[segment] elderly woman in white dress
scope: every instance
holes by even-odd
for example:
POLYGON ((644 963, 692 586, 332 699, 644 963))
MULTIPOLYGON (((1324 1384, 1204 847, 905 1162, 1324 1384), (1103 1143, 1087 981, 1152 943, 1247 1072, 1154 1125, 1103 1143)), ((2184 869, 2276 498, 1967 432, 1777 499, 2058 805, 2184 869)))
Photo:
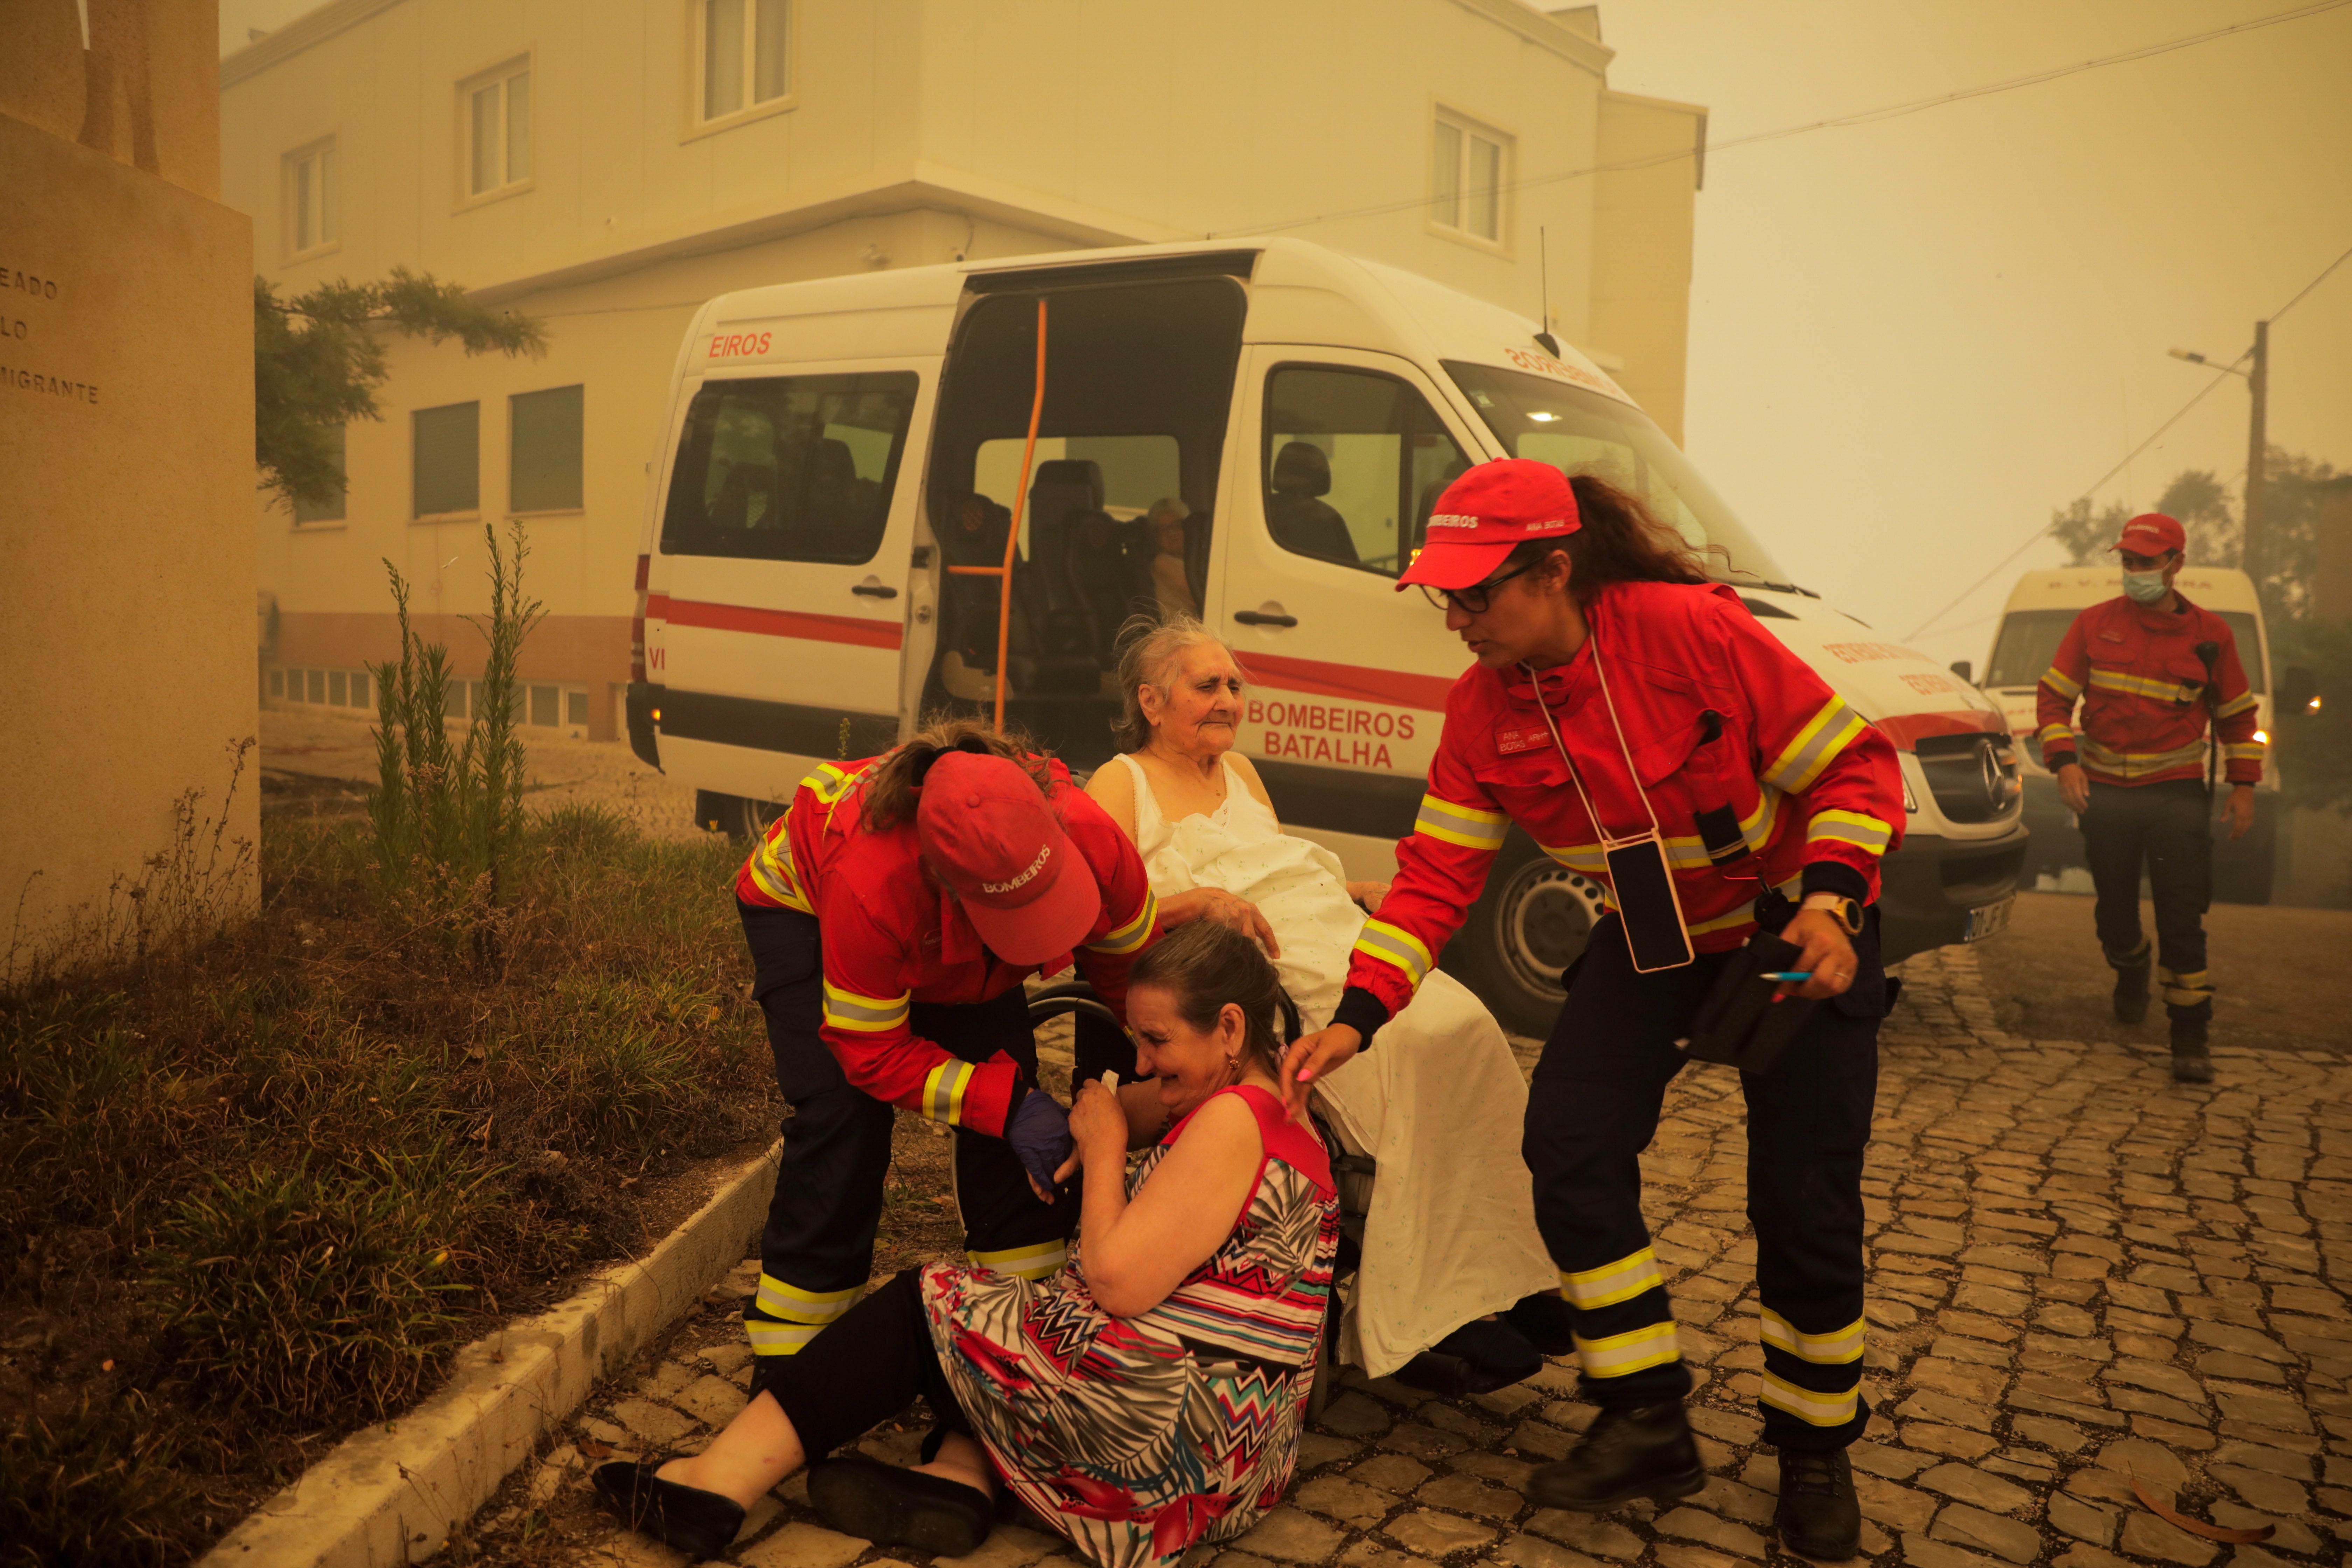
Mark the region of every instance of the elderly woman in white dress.
MULTIPOLYGON (((1346 1143, 1379 1163, 1360 1268, 1342 1323, 1340 1354, 1374 1376, 1390 1375, 1444 1393, 1480 1392, 1533 1374, 1545 1354, 1572 1350, 1553 1267, 1535 1227, 1530 1178, 1518 1152, 1526 1080, 1497 1023, 1466 987, 1435 972, 1365 1052, 1317 1086, 1318 1106, 1346 1143)), ((1094 773, 1087 790, 1135 840, 1168 925, 1207 917, 1251 932, 1265 944, 1308 1031, 1322 1027, 1338 1004, 1358 932, 1385 888, 1349 881, 1328 847, 1285 833, 1253 765, 1235 749, 1244 678, 1232 652, 1188 616, 1128 637, 1118 675, 1126 703, 1118 755, 1094 773)))

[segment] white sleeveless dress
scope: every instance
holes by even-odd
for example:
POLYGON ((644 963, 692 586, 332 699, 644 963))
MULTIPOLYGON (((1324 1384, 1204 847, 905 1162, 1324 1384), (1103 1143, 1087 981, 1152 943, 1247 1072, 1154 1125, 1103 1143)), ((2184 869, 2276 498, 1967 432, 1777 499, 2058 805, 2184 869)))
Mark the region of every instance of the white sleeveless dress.
MULTIPOLYGON (((1525 1079, 1498 1025, 1476 997, 1444 971, 1434 971, 1365 1052, 1328 1078, 1316 1097, 1347 1145, 1379 1161, 1361 1260, 1342 1324, 1341 1354, 1373 1376, 1387 1375, 1462 1324, 1559 1282, 1535 1227, 1531 1180, 1519 1152, 1527 1096, 1525 1079)), ((1328 847, 1285 833, 1227 758, 1225 799, 1214 812, 1168 821, 1139 762, 1121 754, 1136 785, 1136 845, 1159 898, 1202 888, 1221 889, 1255 905, 1272 926, 1281 951, 1275 963, 1309 1032, 1328 1024, 1343 991, 1351 952, 1367 916, 1348 899, 1342 865, 1328 847)))

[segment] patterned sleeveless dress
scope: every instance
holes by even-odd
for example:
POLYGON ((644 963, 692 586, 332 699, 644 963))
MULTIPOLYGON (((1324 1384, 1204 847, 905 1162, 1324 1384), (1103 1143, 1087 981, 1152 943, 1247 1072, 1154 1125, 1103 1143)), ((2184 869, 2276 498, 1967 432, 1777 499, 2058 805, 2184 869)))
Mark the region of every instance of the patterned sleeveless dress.
MULTIPOLYGON (((1193 1544, 1237 1537, 1279 1500, 1292 1475, 1329 1291, 1339 1214, 1326 1152, 1312 1131, 1286 1119, 1277 1098, 1252 1086, 1220 1090, 1241 1097, 1256 1116, 1266 1152, 1228 1240, 1155 1309, 1129 1320, 1116 1319, 1095 1303, 1085 1284, 1082 1249, 1063 1272, 1039 1282, 946 1265, 925 1268, 920 1284, 934 1345, 945 1373, 1004 1484, 1102 1568, 1137 1568, 1171 1562, 1193 1544)), ((1190 1123, 1190 1115, 1133 1164, 1126 1186, 1132 1200, 1190 1123)))

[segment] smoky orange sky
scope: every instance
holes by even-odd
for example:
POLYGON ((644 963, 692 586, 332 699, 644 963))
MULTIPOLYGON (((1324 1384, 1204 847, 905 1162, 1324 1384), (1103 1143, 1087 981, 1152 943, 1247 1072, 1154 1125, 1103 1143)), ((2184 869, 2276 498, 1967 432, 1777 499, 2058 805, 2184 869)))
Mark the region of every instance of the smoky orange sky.
MULTIPOLYGON (((2288 0, 1611 0, 1600 9, 1614 88, 1708 105, 1713 146, 1698 205, 1685 446, 1801 582, 1878 628, 1942 658, 1982 660, 2001 600, 2018 571, 2060 559, 2045 541, 1914 638, 1915 630, 2118 460, 2214 374, 2166 356, 2177 345, 2228 360, 2250 344, 2253 320, 2273 312, 2352 243, 2352 5, 2178 50, 1879 122, 1734 148, 1736 137, 2000 81, 2298 8, 2288 0)), ((2273 444, 2352 468, 2352 263, 2347 264, 2273 328, 2270 436, 2273 444)), ((2231 377, 2094 498, 2147 506, 2180 468, 2210 468, 2234 487, 2245 468, 2247 398, 2242 379, 2231 377)), ((314 8, 314 0, 221 0, 224 49, 314 8)))

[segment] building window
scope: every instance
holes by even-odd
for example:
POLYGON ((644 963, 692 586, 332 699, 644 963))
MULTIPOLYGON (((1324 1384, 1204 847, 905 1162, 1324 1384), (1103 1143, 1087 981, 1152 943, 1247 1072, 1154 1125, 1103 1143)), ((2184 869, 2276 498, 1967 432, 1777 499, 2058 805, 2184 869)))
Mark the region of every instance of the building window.
POLYGON ((510 511, 519 512, 576 510, 583 508, 583 387, 576 384, 511 396, 510 405, 510 511))
POLYGON ((526 185, 531 179, 530 72, 528 59, 511 63, 467 82, 461 89, 465 131, 467 195, 470 198, 482 198, 526 185))
POLYGON ((287 155, 285 162, 287 195, 287 240, 289 259, 299 259, 331 249, 339 240, 339 199, 336 149, 333 138, 328 138, 287 155))
POLYGON ((700 119, 707 123, 784 100, 790 89, 787 71, 788 0, 699 0, 700 119))
POLYGON ((1431 221, 1438 227, 1496 244, 1502 241, 1504 189, 1509 179, 1511 138, 1443 113, 1435 121, 1433 139, 1431 221))
POLYGON ((296 500, 292 509, 295 524, 299 525, 345 521, 346 515, 347 479, 346 458, 346 426, 333 426, 331 441, 333 466, 339 478, 338 490, 331 500, 318 502, 296 500))
POLYGON ((413 416, 413 516, 423 518, 450 514, 469 514, 478 511, 478 403, 465 403, 414 411, 413 416))

